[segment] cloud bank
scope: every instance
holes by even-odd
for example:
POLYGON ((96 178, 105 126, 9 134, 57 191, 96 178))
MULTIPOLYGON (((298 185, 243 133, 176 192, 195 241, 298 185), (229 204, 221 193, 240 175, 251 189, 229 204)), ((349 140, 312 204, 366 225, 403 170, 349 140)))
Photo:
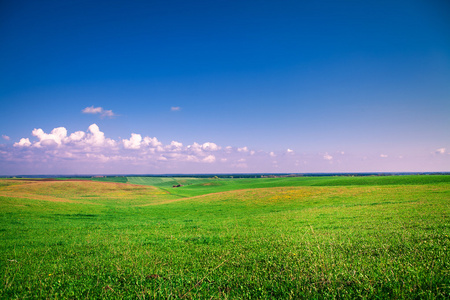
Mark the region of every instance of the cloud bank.
MULTIPOLYGON (((57 127, 49 132, 37 127, 31 131, 31 137, 24 137, 9 145, 0 144, 0 175, 33 174, 165 174, 188 173, 262 173, 266 172, 283 173, 334 172, 383 172, 448 171, 450 167, 450 155, 446 155, 446 148, 440 148, 429 153, 427 158, 408 157, 401 154, 396 155, 372 154, 352 155, 342 151, 314 153, 301 153, 292 149, 276 151, 252 149, 247 146, 222 146, 211 141, 186 143, 174 141, 165 144, 156 137, 144 136, 138 133, 131 133, 129 137, 116 139, 108 138, 96 124, 92 124, 86 130, 69 133, 65 127, 57 127)), ((91 110, 101 111, 93 106, 91 110)))
MULTIPOLYGON (((132 132, 130 137, 116 140, 105 137, 105 135, 96 124, 91 124, 86 131, 77 131, 69 134, 66 128, 58 127, 47 133, 40 128, 32 129, 33 142, 28 138, 22 138, 13 144, 14 151, 4 152, 9 155, 4 155, 3 159, 9 161, 26 162, 31 165, 43 162, 50 164, 62 163, 67 165, 74 164, 89 166, 93 169, 97 166, 103 169, 108 166, 114 167, 117 173, 121 173, 125 170, 140 170, 147 173, 151 173, 163 168, 169 170, 177 170, 182 165, 204 165, 216 163, 224 163, 229 160, 237 162, 238 158, 233 159, 233 155, 239 153, 240 150, 229 147, 225 149, 213 142, 195 143, 187 145, 177 141, 172 141, 165 145, 155 137, 145 136, 132 132)), ((249 152, 248 148, 244 146, 245 152, 249 152)), ((91 170, 87 173, 95 173, 91 170)))

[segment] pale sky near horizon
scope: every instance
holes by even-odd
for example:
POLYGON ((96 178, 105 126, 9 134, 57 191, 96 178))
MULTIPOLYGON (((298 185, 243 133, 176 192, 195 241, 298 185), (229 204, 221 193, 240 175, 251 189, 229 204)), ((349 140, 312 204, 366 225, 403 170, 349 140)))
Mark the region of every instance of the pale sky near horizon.
POLYGON ((0 2, 0 175, 57 174, 129 174, 293 172, 297 173, 330 172, 427 172, 450 171, 450 3, 444 0, 380 1, 34 1, 7 1, 0 2))

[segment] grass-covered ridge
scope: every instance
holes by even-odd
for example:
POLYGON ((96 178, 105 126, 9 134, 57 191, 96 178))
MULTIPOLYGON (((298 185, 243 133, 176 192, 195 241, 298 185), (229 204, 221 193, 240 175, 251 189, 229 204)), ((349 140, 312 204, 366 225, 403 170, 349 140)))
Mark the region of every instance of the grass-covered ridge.
POLYGON ((0 298, 90 298, 231 299, 390 298, 448 298, 450 294, 449 270, 450 224, 450 183, 445 175, 400 177, 338 178, 212 179, 185 178, 180 188, 173 188, 171 180, 154 180, 154 186, 107 182, 0 180, 0 275, 0 298))
POLYGON ((237 179, 223 178, 201 178, 179 177, 128 177, 127 182, 135 184, 155 186, 168 191, 172 194, 187 197, 219 192, 230 191, 240 189, 247 189, 277 187, 304 186, 369 186, 392 185, 418 185, 427 184, 450 183, 450 176, 446 175, 410 175, 406 176, 381 176, 351 177, 337 176, 329 177, 325 176, 321 177, 290 177, 268 178, 241 178, 237 179), (172 185, 182 184, 184 186, 174 189, 172 185))

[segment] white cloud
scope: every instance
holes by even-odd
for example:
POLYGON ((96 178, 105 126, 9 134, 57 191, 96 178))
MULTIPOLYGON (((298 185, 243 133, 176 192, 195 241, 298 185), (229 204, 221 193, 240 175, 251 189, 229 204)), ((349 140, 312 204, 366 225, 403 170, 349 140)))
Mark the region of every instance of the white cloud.
POLYGON ((185 161, 192 162, 198 162, 199 160, 199 158, 193 155, 187 155, 185 159, 185 161))
POLYGON ((176 148, 180 148, 184 145, 180 142, 174 141, 172 141, 170 145, 176 147, 176 148))
POLYGON ((187 148, 188 150, 198 154, 202 153, 202 145, 199 144, 195 142, 191 145, 188 145, 187 148))
POLYGON ((389 156, 385 154, 380 154, 380 157, 382 158, 386 158, 389 156))
POLYGON ((170 144, 170 145, 165 146, 166 150, 177 152, 177 151, 181 151, 183 146, 183 144, 181 142, 173 141, 170 144))
POLYGON ((49 146, 50 145, 55 145, 59 146, 63 143, 67 136, 67 132, 66 128, 62 127, 58 127, 53 129, 50 134, 45 133, 42 129, 35 129, 32 131, 32 135, 37 137, 39 140, 39 142, 34 143, 33 146, 38 147, 45 145, 49 146))
POLYGON ((140 134, 131 133, 131 137, 129 140, 125 139, 122 141, 125 148, 128 149, 139 149, 141 145, 142 138, 140 134))
POLYGON ((327 153, 322 157, 326 160, 331 160, 334 158, 332 156, 327 153))
POLYGON ((237 149, 238 152, 248 152, 249 150, 247 146, 244 147, 240 148, 237 149))
POLYGON ((95 124, 91 124, 88 129, 90 133, 87 134, 85 139, 82 141, 85 143, 92 146, 101 147, 115 146, 116 142, 114 140, 110 139, 106 139, 104 133, 100 131, 99 126, 95 124))
POLYGON ((13 144, 14 147, 27 147, 31 146, 31 142, 30 142, 29 138, 21 138, 20 141, 13 144))
POLYGON ((160 146, 162 146, 162 143, 158 141, 156 137, 152 138, 148 137, 144 137, 142 144, 146 146, 149 146, 153 148, 160 146))
MULTIPOLYGON (((143 174, 154 173, 176 173, 227 172, 231 173, 243 170, 247 172, 274 172, 278 170, 284 172, 346 172, 350 170, 375 171, 387 166, 391 168, 392 164, 379 157, 387 157, 385 153, 367 157, 362 155, 347 154, 342 157, 340 150, 331 155, 327 152, 317 153, 298 153, 290 148, 280 152, 257 150, 251 150, 246 146, 240 148, 220 145, 210 141, 183 143, 176 141, 164 143, 155 138, 132 132, 127 138, 111 139, 95 123, 83 131, 70 132, 62 126, 46 132, 42 128, 33 129, 30 135, 8 145, 0 144, 0 172, 16 174, 21 171, 25 174, 52 174, 77 173, 81 174, 100 173, 106 174, 129 173, 143 174)), ((430 170, 441 171, 450 158, 448 147, 434 150, 436 167, 430 170)), ((403 159, 398 161, 410 169, 417 157, 405 152, 403 159)), ((274 145, 279 149, 281 145, 274 145)), ((429 150, 427 154, 432 158, 429 150)))
POLYGON ((13 145, 20 146, 31 146, 37 148, 52 148, 56 147, 61 148, 73 146, 79 150, 84 149, 87 151, 92 151, 91 147, 113 147, 116 145, 116 141, 106 138, 103 132, 102 133, 96 123, 89 126, 87 134, 82 131, 75 132, 67 136, 67 129, 63 127, 59 127, 55 128, 49 133, 44 132, 41 128, 35 129, 31 132, 33 136, 37 137, 38 141, 31 143, 28 138, 22 139, 13 145))
POLYGON ((171 109, 171 111, 180 111, 181 109, 181 107, 177 106, 172 106, 171 109))
POLYGON ((446 148, 440 148, 436 150, 435 153, 438 154, 445 154, 446 148))
POLYGON ((2 137, 4 140, 8 140, 9 142, 10 138, 10 137, 6 135, 2 135, 2 137))
POLYGON ((111 117, 109 118, 116 116, 112 111, 113 110, 104 110, 102 114, 102 117, 111 117))
POLYGON ((206 151, 217 151, 221 149, 222 148, 217 145, 217 144, 209 142, 207 142, 202 145, 202 149, 206 151))
POLYGON ((93 106, 89 107, 87 107, 81 111, 84 113, 89 114, 98 114, 102 113, 103 109, 102 107, 98 107, 96 108, 93 106))
POLYGON ((82 140, 86 135, 86 133, 82 131, 78 131, 73 133, 69 136, 68 140, 71 141, 76 142, 82 140))
POLYGON ((209 155, 202 160, 202 161, 208 163, 212 163, 216 161, 216 157, 213 155, 209 155))
POLYGON ((97 107, 91 106, 92 107, 87 107, 82 110, 83 113, 88 114, 100 114, 101 117, 108 117, 110 118, 116 116, 116 114, 111 111, 113 110, 106 110, 101 107, 97 107))
POLYGON ((0 154, 0 160, 13 159, 15 154, 15 159, 30 162, 52 164, 56 167, 62 163, 72 162, 77 167, 84 164, 89 170, 106 170, 108 166, 120 164, 129 166, 130 161, 133 166, 143 167, 142 172, 147 172, 153 168, 166 167, 174 170, 178 167, 180 162, 191 164, 203 163, 210 164, 220 163, 224 166, 232 167, 223 163, 229 161, 237 161, 250 151, 245 147, 239 152, 230 147, 224 148, 212 142, 207 142, 200 144, 195 142, 190 145, 184 146, 182 142, 174 141, 165 145, 155 137, 145 137, 137 133, 132 133, 129 138, 116 140, 107 138, 97 124, 91 124, 86 131, 77 131, 69 134, 66 128, 62 127, 54 128, 49 134, 40 128, 34 129, 31 134, 37 139, 31 142, 29 138, 23 138, 12 146, 25 149, 9 154, 0 154))

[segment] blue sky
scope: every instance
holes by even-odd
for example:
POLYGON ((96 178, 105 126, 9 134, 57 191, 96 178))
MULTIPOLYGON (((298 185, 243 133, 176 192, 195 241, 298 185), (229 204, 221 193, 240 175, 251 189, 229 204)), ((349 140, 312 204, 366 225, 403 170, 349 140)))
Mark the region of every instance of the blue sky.
POLYGON ((7 1, 0 3, 0 175, 37 174, 69 174, 275 172, 355 172, 450 171, 450 4, 446 1, 130 1, 7 1))

